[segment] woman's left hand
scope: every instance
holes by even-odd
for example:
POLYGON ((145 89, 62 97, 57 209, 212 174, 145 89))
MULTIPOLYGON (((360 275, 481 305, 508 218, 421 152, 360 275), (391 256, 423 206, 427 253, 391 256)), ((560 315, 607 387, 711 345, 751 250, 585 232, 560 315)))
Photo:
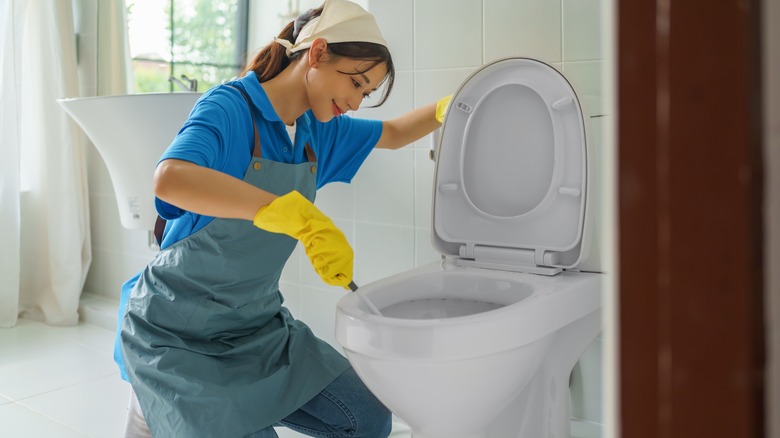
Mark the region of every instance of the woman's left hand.
POLYGON ((435 118, 439 123, 443 123, 444 119, 452 97, 452 95, 448 95, 438 100, 436 105, 435 118))

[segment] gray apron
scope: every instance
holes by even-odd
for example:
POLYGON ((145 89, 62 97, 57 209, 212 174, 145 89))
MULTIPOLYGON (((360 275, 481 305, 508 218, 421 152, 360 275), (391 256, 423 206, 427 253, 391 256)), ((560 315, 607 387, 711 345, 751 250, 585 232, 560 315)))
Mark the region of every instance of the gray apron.
MULTIPOLYGON (((203 437, 238 438, 263 429, 292 413, 316 395, 350 366, 345 358, 325 342, 317 339, 305 324, 294 319, 286 308, 282 307, 283 298, 278 288, 280 273, 298 241, 286 235, 271 233, 254 227, 251 221, 216 218, 202 229, 161 251, 142 273, 129 299, 121 331, 121 342, 127 371, 149 427, 155 437, 203 437)), ((243 181, 279 196, 295 190, 313 202, 316 190, 316 162, 307 143, 308 163, 286 164, 263 159, 256 125, 253 156, 243 181)))

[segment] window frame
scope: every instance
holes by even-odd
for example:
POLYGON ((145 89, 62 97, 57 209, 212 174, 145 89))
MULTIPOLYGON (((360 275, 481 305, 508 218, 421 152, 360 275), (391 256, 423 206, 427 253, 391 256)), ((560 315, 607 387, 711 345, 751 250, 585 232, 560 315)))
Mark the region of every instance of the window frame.
MULTIPOLYGON (((168 65, 169 78, 173 77, 176 70, 177 66, 192 66, 199 67, 203 66, 217 68, 234 68, 238 71, 245 66, 248 46, 249 0, 237 0, 236 22, 236 44, 234 52, 234 62, 231 64, 203 62, 195 62, 183 60, 177 62, 175 54, 175 42, 174 38, 175 30, 174 24, 175 4, 175 0, 168 0, 170 7, 170 13, 168 17, 170 25, 169 40, 170 38, 170 61, 145 57, 131 57, 131 65, 134 61, 159 63, 168 65)), ((169 80, 168 85, 169 92, 173 92, 177 91, 177 86, 173 82, 169 80)))

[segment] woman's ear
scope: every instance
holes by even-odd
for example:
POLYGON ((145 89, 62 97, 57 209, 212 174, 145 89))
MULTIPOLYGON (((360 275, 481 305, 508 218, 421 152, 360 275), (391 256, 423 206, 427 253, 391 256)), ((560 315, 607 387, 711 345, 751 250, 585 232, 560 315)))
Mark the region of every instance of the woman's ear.
POLYGON ((316 38, 309 49, 309 61, 310 67, 317 67, 319 63, 327 61, 328 50, 327 52, 327 42, 321 38, 316 38))

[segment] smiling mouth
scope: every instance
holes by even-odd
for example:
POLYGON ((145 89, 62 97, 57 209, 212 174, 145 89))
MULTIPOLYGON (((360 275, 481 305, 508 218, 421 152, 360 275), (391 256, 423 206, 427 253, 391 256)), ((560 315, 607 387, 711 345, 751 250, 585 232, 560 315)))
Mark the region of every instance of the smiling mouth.
POLYGON ((335 116, 339 116, 345 113, 347 111, 342 110, 333 100, 333 112, 335 116))

